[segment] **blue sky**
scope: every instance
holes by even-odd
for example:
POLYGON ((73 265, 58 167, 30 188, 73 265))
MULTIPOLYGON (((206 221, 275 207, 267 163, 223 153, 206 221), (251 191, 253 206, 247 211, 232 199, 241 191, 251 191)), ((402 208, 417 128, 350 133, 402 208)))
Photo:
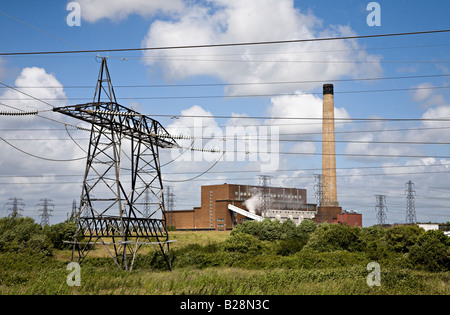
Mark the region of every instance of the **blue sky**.
MULTIPOLYGON (((246 116, 318 118, 321 114, 321 84, 334 81, 337 116, 343 118, 450 118, 450 97, 448 89, 450 69, 450 33, 434 34, 296 44, 143 52, 101 53, 102 57, 109 56, 108 63, 119 102, 149 115, 213 115, 202 123, 224 132, 232 120, 212 116, 246 116), (310 83, 283 84, 235 85, 241 83, 306 81, 310 83), (264 97, 239 97, 243 95, 271 95, 264 97), (374 78, 391 78, 382 80, 366 80, 374 78), (167 84, 179 86, 154 87, 167 84)), ((444 0, 418 1, 378 1, 381 9, 381 26, 368 27, 366 6, 370 1, 297 1, 182 1, 95 1, 80 0, 81 25, 71 27, 66 23, 68 1, 6 1, 0 3, 0 52, 58 51, 63 50, 131 48, 278 40, 395 33, 449 29, 448 15, 450 3, 444 0)), ((449 142, 450 123, 433 121, 336 122, 338 140, 364 141, 336 143, 337 153, 359 155, 337 157, 339 200, 344 209, 355 209, 363 214, 363 225, 376 224, 375 194, 387 194, 387 223, 405 222, 405 183, 412 179, 417 187, 416 208, 418 221, 450 221, 449 172, 450 154, 449 145, 406 145, 401 142, 449 142), (403 156, 396 158, 367 157, 367 154, 403 156)), ((92 53, 30 56, 0 56, 0 81, 56 105, 87 103, 93 95, 100 64, 92 53), (28 87, 42 85, 39 89, 28 87)), ((3 159, 0 163, 0 205, 12 197, 22 197, 26 205, 24 213, 37 218, 36 204, 44 197, 52 199, 55 205, 54 221, 64 219, 74 199, 78 199, 81 192, 78 174, 83 174, 83 162, 51 163, 22 154, 5 143, 0 143, 3 159), (60 185, 46 185, 54 174, 60 185)), ((320 173, 320 125, 315 121, 291 121, 243 119, 236 122, 245 126, 275 124, 280 128, 280 152, 291 152, 279 155, 277 171, 270 173, 273 185, 308 188, 308 202, 314 202, 314 173, 320 173)), ((54 158, 78 157, 83 153, 69 138, 62 126, 37 117, 19 119, 4 117, 0 135, 17 146, 33 154, 54 158)), ((238 172, 258 169, 262 161, 222 161, 208 173, 194 181, 173 183, 178 208, 187 209, 200 204, 200 185, 228 183, 257 184, 257 172, 238 172)), ((203 160, 189 163, 173 163, 164 170, 164 178, 170 180, 187 179, 209 168, 212 162, 203 160)), ((3 88, 0 92, 0 103, 22 109, 50 109, 45 105, 3 88)), ((187 118, 174 119, 154 116, 173 133, 185 132, 193 121, 187 118)), ((72 136, 87 146, 85 133, 72 129, 72 136)), ((163 151, 160 158, 170 160, 171 154, 163 151)), ((42 115, 68 122, 65 117, 42 115)), ((224 148, 224 143, 217 141, 215 145, 224 148)), ((0 109, 6 111, 12 109, 2 105, 0 109)), ((8 213, 5 205, 0 215, 8 213)))

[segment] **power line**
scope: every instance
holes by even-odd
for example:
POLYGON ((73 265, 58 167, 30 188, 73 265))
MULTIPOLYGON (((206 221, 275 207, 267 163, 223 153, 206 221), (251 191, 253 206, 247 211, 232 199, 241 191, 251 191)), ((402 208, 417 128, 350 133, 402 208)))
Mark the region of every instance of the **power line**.
POLYGON ((55 106, 47 102, 42 99, 37 98, 16 88, 8 85, 2 82, 0 82, 1 85, 8 88, 20 93, 33 99, 43 103, 47 105, 53 107, 51 108, 55 108, 55 106))
MULTIPOLYGON (((379 129, 359 130, 337 131, 334 133, 339 134, 344 134, 359 133, 357 134, 365 133, 388 132, 418 131, 421 130, 439 130, 450 129, 450 125, 449 127, 426 127, 408 128, 386 129, 379 129)), ((18 132, 25 131, 23 132, 38 131, 65 131, 65 128, 0 128, 0 132, 5 131, 14 131, 18 132)), ((246 124, 246 126, 277 126, 281 127, 286 126, 299 125, 299 123, 286 123, 282 124, 246 124)), ((321 135, 323 132, 298 132, 294 133, 279 133, 280 137, 282 135, 321 135)), ((214 126, 215 127, 230 127, 226 125, 202 125, 202 127, 214 126)), ((90 131, 85 128, 76 127, 78 128, 73 127, 73 130, 79 129, 77 130, 90 131)), ((191 126, 190 128, 195 128, 195 126, 191 126)), ((76 140, 82 140, 81 138, 76 140)), ((65 123, 60 122, 64 125, 65 123)))
POLYGON ((393 33, 387 34, 365 35, 334 37, 313 38, 305 39, 283 40, 267 41, 251 42, 229 43, 214 44, 192 45, 170 46, 151 47, 131 48, 105 49, 80 50, 70 51, 47 51, 25 52, 6 52, 0 53, 0 56, 38 55, 47 54, 67 54, 90 53, 103 53, 131 51, 173 50, 180 49, 209 48, 228 47, 245 46, 268 45, 278 44, 301 43, 310 42, 329 41, 340 40, 363 39, 374 38, 393 37, 430 34, 445 33, 450 32, 450 29, 445 29, 441 30, 419 31, 413 32, 393 33))
MULTIPOLYGON (((327 141, 315 139, 271 139, 268 137, 249 137, 245 136, 237 137, 196 137, 181 135, 171 135, 173 139, 192 140, 214 140, 221 141, 236 140, 255 141, 264 140, 270 142, 302 142, 321 143, 326 142, 345 143, 376 144, 390 144, 413 145, 450 145, 450 142, 442 142, 420 141, 385 141, 363 140, 343 140, 327 141)), ((3 140, 12 141, 66 141, 70 140, 75 141, 86 141, 90 138, 75 138, 71 137, 69 138, 2 138, 3 140)), ((301 133, 297 134, 301 136, 301 133)))
POLYGON ((177 118, 195 118, 234 119, 238 120, 243 119, 277 120, 316 120, 321 121, 325 120, 342 121, 377 121, 375 122, 384 121, 406 121, 410 122, 437 121, 450 121, 450 117, 436 118, 335 118, 313 117, 300 117, 278 116, 252 116, 238 117, 226 115, 185 115, 163 114, 140 114, 132 112, 111 111, 97 110, 90 110, 89 113, 95 113, 112 115, 123 116, 142 116, 140 115, 149 116, 177 118))
POLYGON ((183 61, 194 62, 219 62, 252 63, 305 63, 309 64, 320 63, 347 64, 347 63, 356 64, 431 64, 450 63, 450 60, 435 60, 431 61, 423 60, 367 60, 303 60, 261 60, 229 59, 201 59, 195 58, 191 59, 187 58, 183 58, 151 57, 145 57, 148 59, 158 61, 183 61))
MULTIPOLYGON (((166 100, 189 99, 208 99, 225 98, 223 99, 232 98, 245 98, 268 97, 293 96, 298 96, 298 93, 273 93, 269 94, 248 94, 226 95, 193 95, 171 96, 156 96, 122 97, 117 99, 124 100, 166 100)), ((407 88, 385 89, 363 90, 335 91, 334 94, 346 94, 369 93, 392 92, 410 91, 419 90, 449 89, 449 86, 435 86, 431 87, 413 87, 407 88)), ((59 100, 67 100, 67 98, 43 98, 39 101, 50 100, 56 101, 59 100)), ((84 97, 72 97, 71 100, 77 100, 81 101, 86 100, 90 100, 90 98, 84 97)), ((18 98, 4 98, 4 97, 0 100, 23 100, 18 98)), ((305 95, 322 95, 322 93, 316 92, 312 92, 305 95)), ((56 107, 48 103, 47 104, 51 106, 56 107)))
POLYGON ((0 139, 13 148, 27 155, 38 159, 55 162, 67 162, 76 161, 84 159, 86 159, 86 157, 82 157, 69 159, 58 159, 48 158, 36 155, 28 152, 24 150, 17 147, 6 140, 4 138, 0 137, 0 139))
MULTIPOLYGON (((450 163, 444 164, 416 164, 406 165, 372 166, 344 167, 337 167, 336 170, 352 170, 375 169, 393 169, 398 168, 435 167, 445 167, 450 166, 450 163)), ((43 178, 66 177, 83 177, 83 175, 75 174, 51 174, 29 175, 21 175, 16 174, 12 175, 0 175, 0 178, 15 178, 19 177, 28 178, 43 178)), ((221 174, 244 173, 260 173, 260 170, 247 170, 235 170, 213 171, 207 172, 210 174, 221 174)), ((284 172, 307 171, 319 171, 323 168, 297 168, 295 169, 280 169, 276 172, 284 172)), ((187 171, 183 172, 166 172, 163 174, 170 175, 181 175, 196 174, 199 172, 193 171, 187 171)), ((360 174, 361 176, 370 175, 377 175, 375 174, 360 174)), ((357 175, 346 175, 349 176, 359 176, 357 175)), ((128 169, 121 168, 121 170, 126 170, 128 169)), ((444 189, 442 188, 436 188, 437 189, 444 189)), ((352 188, 358 188, 357 186, 352 188)), ((405 174, 410 174, 409 172, 405 174)))
MULTIPOLYGON (((258 82, 215 83, 181 84, 161 84, 139 85, 114 85, 115 89, 118 88, 167 88, 190 87, 207 87, 253 85, 272 85, 295 84, 304 84, 328 82, 336 83, 339 82, 347 82, 370 81, 392 80, 407 79, 430 78, 448 77, 450 74, 435 74, 431 75, 422 75, 406 76, 384 77, 365 78, 349 79, 335 79, 313 80, 289 81, 258 82)), ((96 87, 87 85, 65 85, 63 89, 91 89, 96 87)), ((42 88, 60 88, 60 86, 21 86, 21 88, 39 89, 42 88)), ((7 87, 0 87, 1 89, 7 87)))

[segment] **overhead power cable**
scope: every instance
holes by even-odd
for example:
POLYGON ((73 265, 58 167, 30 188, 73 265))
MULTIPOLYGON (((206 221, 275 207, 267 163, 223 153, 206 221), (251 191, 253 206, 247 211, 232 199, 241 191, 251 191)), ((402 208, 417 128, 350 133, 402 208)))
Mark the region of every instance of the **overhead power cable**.
POLYGON ((410 121, 450 121, 450 117, 432 118, 334 118, 312 117, 299 117, 277 116, 250 116, 240 117, 225 115, 184 115, 162 114, 143 114, 131 112, 110 111, 100 110, 85 110, 88 112, 103 114, 122 116, 142 116, 140 115, 151 116, 165 117, 176 118, 193 118, 236 119, 236 120, 243 119, 250 119, 273 120, 321 120, 319 121, 330 119, 328 120, 349 121, 410 121))
POLYGON ((450 32, 450 29, 443 29, 441 30, 420 31, 412 32, 395 33, 385 34, 363 35, 352 36, 330 37, 304 39, 282 40, 251 42, 230 43, 210 44, 189 45, 171 46, 148 47, 134 48, 102 49, 81 50, 63 51, 46 51, 24 52, 6 52, 0 53, 0 56, 38 55, 49 54, 66 54, 89 53, 108 53, 113 52, 136 51, 167 50, 185 49, 206 48, 232 47, 241 46, 271 45, 276 44, 282 44, 299 43, 312 42, 329 41, 342 40, 363 39, 374 38, 393 37, 432 34, 443 33, 450 32))
MULTIPOLYGON (((374 170, 378 169, 385 170, 409 168, 417 168, 442 167, 447 168, 450 164, 450 163, 441 163, 437 164, 421 164, 399 165, 366 166, 346 167, 337 167, 336 170, 341 171, 368 170, 374 170)), ((83 174, 55 174, 25 175, 13 174, 15 175, 0 175, 0 178, 49 178, 72 177, 83 177, 83 174)), ((223 174, 246 173, 261 173, 260 169, 251 170, 245 169, 236 169, 234 170, 209 171, 208 174, 223 174)), ((322 168, 296 168, 292 169, 278 169, 277 172, 315 172, 325 170, 322 168)), ((184 175, 197 174, 197 171, 190 171, 176 172, 164 172, 165 175, 184 175)), ((436 187, 430 187, 437 191, 446 190, 446 188, 436 187)), ((364 189, 360 187, 354 187, 344 186, 348 188, 357 188, 364 189)), ((122 167, 121 170, 126 171, 130 170, 122 167)), ((123 175, 129 175, 125 171, 123 175)), ((385 186, 377 188, 386 188, 385 186)), ((350 174, 341 174, 344 175, 352 175, 350 174)), ((402 172, 406 174, 410 172, 402 172)), ((300 174, 304 176, 308 174, 300 174)), ((370 176, 370 173, 366 174, 370 176)))
MULTIPOLYGON (((409 172, 387 173, 356 174, 339 174, 335 175, 339 178, 350 177, 359 177, 382 176, 397 176, 414 175, 437 174, 448 175, 450 171, 424 171, 422 172, 409 172)), ((199 177, 208 173, 213 174, 214 172, 209 171, 221 160, 219 159, 211 166, 207 170, 202 172, 196 176, 188 179, 174 180, 167 179, 163 179, 163 181, 168 182, 173 182, 200 181, 224 181, 224 178, 205 178, 199 179, 199 177)), ((35 185, 66 184, 79 184, 79 181, 49 181, 45 182, 0 182, 0 185, 10 185, 14 184, 25 185, 35 185)), ((314 174, 301 174, 303 175, 289 176, 284 177, 281 179, 290 179, 307 178, 311 178, 314 174)), ((255 180, 255 177, 243 177, 239 178, 228 178, 225 180, 230 181, 255 180)), ((377 189, 371 187, 364 188, 368 190, 377 189)), ((123 182, 129 182, 131 181, 125 180, 123 182)), ((163 175, 169 175, 168 173, 163 175)), ((362 189, 359 186, 358 189, 362 189)))
POLYGON ((86 157, 75 158, 69 159, 56 159, 48 158, 36 155, 25 151, 15 146, 6 140, 4 138, 0 137, 0 140, 4 141, 7 144, 17 150, 27 155, 40 159, 55 162, 67 162, 76 161, 84 159, 86 159, 86 157))
POLYGON ((0 11, 0 15, 1 14, 24 25, 35 30, 40 32, 46 35, 64 43, 79 49, 82 50, 83 48, 77 45, 67 41, 48 32, 38 28, 24 21, 7 14, 4 12, 0 11))
MULTIPOLYGON (((269 94, 247 94, 225 95, 192 95, 170 96, 146 96, 122 97, 116 98, 122 100, 168 100, 191 99, 214 99, 221 98, 225 99, 230 98, 245 98, 268 97, 293 96, 298 96, 298 93, 273 93, 269 94)), ((334 94, 345 94, 368 93, 391 92, 411 91, 420 90, 448 89, 449 90, 450 86, 434 86, 432 87, 415 87, 407 88, 385 89, 363 90, 335 91, 334 94)), ((90 98, 82 97, 74 97, 70 100, 90 100, 90 98)), ((40 100, 66 100, 66 98, 43 98, 40 100)), ((305 95, 322 95, 322 93, 316 92, 312 92, 305 95)), ((17 98, 0 98, 0 99, 5 100, 22 100, 17 98)))
POLYGON ((55 106, 43 100, 44 99, 37 98, 16 88, 8 85, 2 82, 0 82, 0 84, 8 88, 20 93, 45 104, 52 107, 53 108, 55 108, 55 106))
MULTIPOLYGON (((418 75, 406 76, 384 77, 361 78, 353 79, 334 79, 312 80, 288 81, 259 82, 246 82, 214 83, 170 84, 133 85, 115 85, 114 88, 167 88, 190 87, 206 87, 229 86, 254 85, 272 85, 295 84, 305 84, 329 82, 331 83, 344 82, 372 81, 391 80, 417 79, 430 78, 449 77, 450 74, 431 74, 429 75, 418 75)), ((95 88, 95 86, 87 85, 65 85, 63 89, 90 89, 95 88)), ((33 89, 48 88, 60 88, 60 86, 21 86, 21 88, 33 89)), ((6 87, 0 87, 1 89, 6 87)))
MULTIPOLYGON (((269 137, 248 137, 244 136, 236 137, 197 137, 182 135, 171 135, 164 138, 171 138, 177 140, 201 140, 232 141, 236 140, 253 141, 257 141, 261 140, 271 142, 301 142, 322 143, 326 142, 335 143, 350 143, 373 144, 390 144, 413 145, 450 145, 450 142, 442 142, 420 141, 387 141, 365 140, 344 140, 326 141, 315 139, 272 139, 269 137)), ((69 140, 76 141, 86 141, 90 138, 74 138, 69 134, 70 139, 66 138, 9 138, 4 140, 13 141, 65 141, 69 140)))

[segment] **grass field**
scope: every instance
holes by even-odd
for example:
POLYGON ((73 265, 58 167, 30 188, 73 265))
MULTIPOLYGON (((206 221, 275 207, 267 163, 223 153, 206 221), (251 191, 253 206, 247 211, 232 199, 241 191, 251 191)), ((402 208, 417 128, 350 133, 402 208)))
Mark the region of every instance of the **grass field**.
POLYGON ((137 294, 166 295, 192 294, 197 295, 254 295, 341 294, 380 294, 384 295, 411 294, 446 295, 450 294, 450 272, 435 272, 411 270, 394 264, 381 264, 381 286, 369 287, 366 280, 369 273, 366 269, 367 261, 364 256, 343 251, 323 254, 299 254, 288 256, 268 255, 234 255, 209 249, 207 245, 223 243, 229 236, 229 232, 187 232, 171 232, 171 239, 177 239, 171 249, 181 257, 192 259, 182 264, 178 262, 171 272, 148 264, 153 253, 150 247, 142 251, 139 262, 132 272, 119 270, 101 247, 97 247, 85 260, 81 266, 81 286, 67 286, 66 279, 70 272, 66 268, 70 258, 71 250, 56 250, 52 256, 23 253, 0 253, 0 294, 62 294, 66 295, 107 294, 133 295, 137 294), (193 249, 184 256, 180 256, 187 247, 193 249), (198 262, 208 261, 207 265, 198 262), (192 258, 193 253, 200 255, 192 258), (259 267, 253 267, 257 262, 259 267), (199 250, 194 249, 198 245, 199 250))

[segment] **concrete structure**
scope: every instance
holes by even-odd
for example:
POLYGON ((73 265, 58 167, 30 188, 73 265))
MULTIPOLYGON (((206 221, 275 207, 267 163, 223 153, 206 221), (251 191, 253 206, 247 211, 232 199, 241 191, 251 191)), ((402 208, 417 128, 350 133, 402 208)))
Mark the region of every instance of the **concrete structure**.
POLYGON ((334 88, 332 84, 323 84, 323 120, 322 124, 323 128, 322 133, 322 176, 321 180, 322 184, 322 201, 318 209, 318 213, 314 221, 318 223, 326 222, 327 223, 331 223, 339 221, 342 210, 337 200, 336 160, 335 151, 335 133, 334 110, 334 88))
POLYGON ((242 215, 252 220, 261 221, 267 218, 273 220, 277 220, 283 222, 287 220, 291 220, 298 226, 303 220, 308 219, 310 220, 314 218, 317 212, 314 209, 301 211, 295 210, 279 210, 269 209, 261 213, 261 216, 247 211, 230 204, 229 203, 228 209, 232 211, 242 215))
POLYGON ((430 223, 425 223, 421 224, 417 224, 421 229, 422 227, 425 231, 432 230, 438 230, 440 229, 439 224, 435 223, 434 224, 430 223))
POLYGON ((269 218, 273 220, 278 220, 281 222, 283 222, 287 220, 291 220, 297 225, 299 225, 302 221, 306 219, 309 220, 313 220, 318 212, 314 209, 307 210, 302 211, 286 210, 280 210, 270 209, 263 213, 263 218, 269 218))
POLYGON ((325 84, 323 87, 323 119, 322 142, 322 202, 320 206, 325 207, 338 207, 337 194, 336 166, 335 147, 335 133, 334 110, 334 89, 332 84, 325 84))

